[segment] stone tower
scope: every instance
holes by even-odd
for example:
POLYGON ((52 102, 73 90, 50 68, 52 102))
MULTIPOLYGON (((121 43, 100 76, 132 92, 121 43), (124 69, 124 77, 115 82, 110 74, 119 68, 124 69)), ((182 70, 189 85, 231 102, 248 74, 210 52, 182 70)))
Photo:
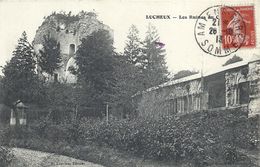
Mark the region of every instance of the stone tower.
POLYGON ((61 68, 55 71, 54 75, 52 77, 46 74, 42 73, 40 67, 37 68, 38 73, 43 74, 41 75, 50 80, 58 80, 59 82, 74 83, 76 82, 76 76, 70 73, 69 67, 76 67, 75 60, 75 55, 77 48, 80 44, 82 38, 85 38, 95 31, 102 29, 108 30, 111 34, 111 38, 113 38, 113 31, 109 27, 98 20, 96 14, 91 12, 83 12, 83 11, 78 14, 74 16, 74 15, 62 13, 54 13, 47 17, 46 17, 41 26, 37 29, 33 44, 36 54, 40 54, 39 52, 43 47, 44 35, 50 35, 50 37, 56 39, 60 44, 60 48, 62 60, 61 68))

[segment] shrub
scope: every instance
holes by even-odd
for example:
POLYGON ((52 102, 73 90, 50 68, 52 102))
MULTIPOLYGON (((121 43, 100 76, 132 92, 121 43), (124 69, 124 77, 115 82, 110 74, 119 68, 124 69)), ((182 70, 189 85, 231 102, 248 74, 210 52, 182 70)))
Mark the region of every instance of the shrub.
POLYGON ((236 162, 239 156, 238 157, 238 152, 237 152, 235 147, 231 145, 226 145, 225 147, 224 145, 223 154, 223 158, 224 162, 228 164, 232 164, 236 162))
POLYGON ((0 167, 7 167, 11 162, 13 158, 13 155, 10 149, 5 147, 0 146, 0 167))
POLYGON ((87 143, 94 143, 99 146, 108 146, 118 150, 129 152, 139 157, 150 158, 158 160, 172 160, 177 162, 183 160, 192 162, 196 166, 205 166, 214 163, 234 163, 239 161, 240 157, 237 153, 236 148, 245 148, 256 149, 258 138, 259 118, 251 119, 246 118, 242 112, 238 111, 226 111, 210 112, 204 111, 199 113, 191 114, 179 117, 169 116, 162 117, 158 119, 146 118, 138 118, 131 120, 112 120, 108 123, 99 119, 95 120, 91 119, 83 119, 79 122, 68 122, 60 124, 54 124, 50 122, 39 122, 35 124, 31 124, 28 128, 20 129, 20 135, 13 135, 12 129, 6 130, 6 137, 10 139, 12 145, 45 151, 69 154, 71 148, 67 146, 72 144, 83 145, 87 145, 87 143))
POLYGON ((109 124, 103 121, 98 121, 94 122, 87 120, 82 121, 79 126, 81 139, 81 143, 91 140, 101 145, 108 145, 117 149, 127 151, 146 158, 151 158, 161 160, 172 160, 179 161, 183 159, 192 161, 199 166, 203 166, 203 164, 218 162, 233 163, 240 157, 237 157, 235 147, 247 148, 252 145, 252 140, 256 141, 258 134, 257 130, 258 128, 257 120, 251 120, 246 118, 242 112, 238 111, 226 111, 210 112, 204 111, 204 112, 177 117, 169 116, 160 118, 156 120, 147 118, 139 118, 132 120, 111 120, 109 124), (227 147, 231 144, 234 147, 227 147))

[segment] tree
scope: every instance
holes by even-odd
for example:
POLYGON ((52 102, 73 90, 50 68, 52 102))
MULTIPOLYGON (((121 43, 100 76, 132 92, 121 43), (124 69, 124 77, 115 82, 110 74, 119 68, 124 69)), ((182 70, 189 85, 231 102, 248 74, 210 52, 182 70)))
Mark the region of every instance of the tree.
POLYGON ((143 62, 144 62, 145 76, 146 81, 144 83, 146 88, 160 84, 167 81, 169 73, 168 73, 166 64, 165 59, 165 50, 162 46, 164 45, 158 45, 159 42, 161 44, 159 36, 157 31, 155 27, 150 24, 148 26, 148 30, 146 33, 146 37, 144 41, 144 49, 143 51, 145 55, 143 62))
POLYGON ((129 33, 127 37, 126 45, 124 49, 124 55, 129 63, 130 63, 136 66, 141 66, 142 64, 141 60, 142 52, 142 44, 141 44, 139 36, 139 32, 135 25, 132 25, 129 30, 129 33))
POLYGON ((175 74, 174 75, 174 79, 173 77, 174 80, 177 79, 185 77, 199 73, 197 71, 183 70, 182 70, 180 71, 175 74))
POLYGON ((121 55, 117 55, 116 57, 117 61, 116 65, 114 67, 115 69, 116 85, 113 102, 112 107, 112 111, 114 115, 125 118, 124 117, 127 115, 131 115, 135 114, 133 113, 134 109, 132 105, 132 96, 136 93, 141 90, 143 90, 142 83, 139 81, 142 80, 140 73, 140 69, 129 62, 125 56, 121 55))
MULTIPOLYGON (((144 71, 146 67, 146 60, 145 55, 143 52, 143 44, 140 40, 139 36, 139 32, 136 26, 132 25, 129 30, 129 33, 127 37, 126 44, 123 56, 126 58, 121 58, 123 57, 119 56, 120 62, 121 62, 119 66, 117 66, 119 73, 123 75, 122 79, 128 80, 127 83, 131 84, 132 90, 135 90, 134 94, 138 91, 144 90, 145 88, 142 82, 141 82, 145 76, 144 71), (127 71, 127 73, 123 74, 121 73, 125 71, 127 71), (129 78, 125 77, 129 75, 129 78)), ((132 94, 133 93, 129 94, 131 96, 132 94)))
POLYGON ((38 59, 38 63, 42 70, 43 71, 52 76, 53 76, 55 70, 56 70, 61 67, 60 63, 61 63, 60 46, 59 42, 58 42, 53 38, 50 37, 50 34, 44 36, 43 46, 43 50, 40 50, 40 55, 38 59))
POLYGON ((76 113, 77 107, 78 107, 80 102, 78 97, 82 91, 77 92, 78 88, 71 84, 60 83, 58 82, 52 82, 54 83, 50 83, 46 86, 47 88, 47 102, 49 109, 49 114, 47 115, 51 116, 52 120, 56 122, 60 122, 66 120, 64 119, 68 119, 72 120, 73 116, 74 118, 76 117, 76 113))
POLYGON ((39 81, 37 76, 35 72, 35 64, 36 64, 34 51, 32 45, 28 42, 26 32, 22 32, 22 37, 18 40, 18 44, 13 52, 13 56, 9 62, 4 66, 3 71, 4 76, 3 81, 4 93, 5 98, 4 100, 7 105, 11 105, 12 103, 13 102, 19 99, 23 101, 24 102, 37 102, 41 96, 38 95, 41 94, 42 89, 40 89, 39 85, 39 81))
POLYGON ((116 81, 114 74, 115 55, 114 50, 113 44, 113 40, 107 30, 98 30, 100 31, 93 32, 87 39, 83 38, 79 47, 76 53, 76 63, 78 67, 76 74, 78 78, 78 82, 83 86, 89 97, 85 97, 88 99, 87 103, 96 109, 99 107, 104 106, 106 102, 111 102, 111 97, 113 94, 116 81))
POLYGON ((4 91, 3 86, 3 79, 1 75, 0 76, 0 104, 3 103, 4 92, 3 89, 4 91))
POLYGON ((224 66, 238 62, 244 60, 240 57, 235 55, 234 56, 226 61, 222 66, 224 66))

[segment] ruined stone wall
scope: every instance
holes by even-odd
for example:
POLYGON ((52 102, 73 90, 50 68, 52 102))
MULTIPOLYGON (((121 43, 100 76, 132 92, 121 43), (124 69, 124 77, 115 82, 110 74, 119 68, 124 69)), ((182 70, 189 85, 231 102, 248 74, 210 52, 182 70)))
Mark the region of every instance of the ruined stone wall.
POLYGON ((160 88, 152 91, 147 92, 142 94, 138 97, 139 101, 137 105, 137 109, 139 113, 140 116, 145 116, 156 117, 164 115, 176 114, 176 112, 180 113, 191 112, 196 109, 198 110, 202 108, 205 108, 202 103, 202 98, 204 99, 205 94, 202 91, 201 79, 191 81, 187 82, 169 86, 160 88), (183 103, 186 103, 190 105, 188 108, 184 109, 184 108, 189 106, 183 103))
POLYGON ((228 107, 237 106, 241 104, 240 102, 239 95, 239 84, 248 81, 248 66, 245 66, 241 67, 227 71, 225 76, 226 80, 226 107, 228 107))
POLYGON ((249 117, 257 115, 260 115, 260 60, 252 62, 249 63, 249 72, 248 77, 250 81, 250 94, 249 111, 249 117))
POLYGON ((56 15, 52 15, 47 17, 40 27, 37 29, 33 44, 37 54, 42 47, 44 39, 43 36, 49 34, 60 43, 60 47, 62 58, 61 68, 56 71, 58 75, 60 81, 69 82, 75 82, 75 77, 73 77, 68 70, 68 63, 75 62, 74 59, 75 54, 70 54, 70 46, 71 44, 75 45, 75 52, 80 44, 82 38, 85 38, 95 31, 102 29, 108 30, 111 34, 111 38, 113 38, 113 31, 109 27, 105 25, 101 22, 97 20, 96 16, 92 15, 86 15, 71 19, 64 17, 61 18, 56 15))

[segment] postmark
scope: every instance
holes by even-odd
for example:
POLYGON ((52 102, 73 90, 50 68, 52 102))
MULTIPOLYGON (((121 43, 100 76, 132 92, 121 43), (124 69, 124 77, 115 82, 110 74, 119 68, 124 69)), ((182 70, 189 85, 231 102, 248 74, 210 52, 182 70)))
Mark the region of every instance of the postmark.
MULTIPOLYGON (((224 57, 229 55, 237 51, 243 44, 245 39, 246 33, 246 29, 245 24, 242 17, 239 12, 234 9, 230 7, 217 5, 219 6, 213 6, 208 8, 201 13, 196 21, 194 29, 194 35, 197 43, 200 48, 206 53, 215 56, 220 57, 224 57), (223 23, 222 20, 222 14, 221 16, 222 9, 226 11, 228 9, 229 12, 227 12, 224 14, 228 14, 228 18, 227 16, 225 20, 228 24, 233 18, 233 24, 227 28, 223 29, 225 26, 222 27, 223 23), (227 31, 224 35, 229 34, 229 45, 223 45, 223 31, 227 31), (241 31, 237 31, 237 27, 239 27, 241 31)), ((224 13, 223 11, 223 17, 224 13)))
POLYGON ((241 48, 251 48, 256 46, 255 28, 254 17, 254 6, 238 6, 230 8, 231 7, 227 7, 223 6, 225 7, 221 7, 221 18, 222 22, 221 26, 222 34, 222 44, 223 48, 231 48, 238 43, 240 43, 243 39, 243 42, 241 46, 241 48), (245 26, 241 25, 242 20, 239 20, 241 15, 242 19, 243 17, 243 23, 245 26), (239 17, 237 13, 241 14, 240 15, 239 17), (246 32, 244 35, 244 31, 246 32), (245 30, 242 29, 245 28, 245 30), (241 36, 243 35, 244 37, 241 36))

